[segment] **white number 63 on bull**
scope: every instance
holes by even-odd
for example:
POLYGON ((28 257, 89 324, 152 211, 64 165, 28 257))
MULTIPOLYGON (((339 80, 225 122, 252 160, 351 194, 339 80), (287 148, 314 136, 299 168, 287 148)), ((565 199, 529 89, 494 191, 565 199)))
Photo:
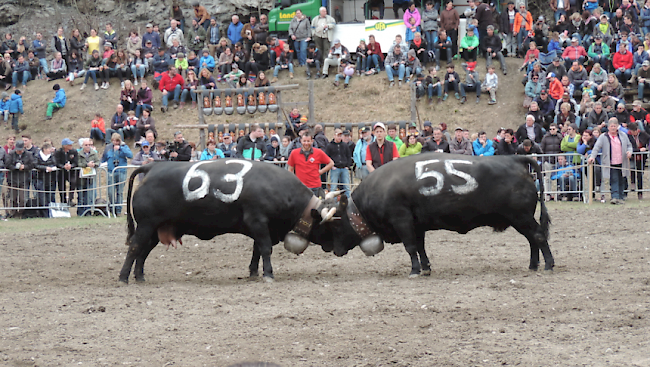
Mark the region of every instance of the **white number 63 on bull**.
MULTIPOLYGON (((184 177, 182 185, 184 197, 188 201, 194 201, 203 198, 209 193, 210 183, 210 177, 206 171, 199 169, 201 165, 209 163, 215 163, 212 161, 204 161, 193 164, 184 177), (193 190, 189 190, 189 184, 192 178, 201 178, 201 185, 197 188, 193 190)), ((233 174, 225 174, 222 179, 223 182, 236 182, 235 190, 230 194, 225 194, 217 188, 212 191, 213 195, 224 203, 230 203, 236 201, 239 197, 243 188, 243 177, 249 172, 252 167, 252 163, 245 160, 228 160, 225 164, 237 163, 242 165, 241 171, 233 174)))
MULTIPOLYGON (((436 178, 436 186, 422 187, 418 191, 425 196, 431 196, 439 194, 443 187, 445 176, 440 172, 434 170, 428 171, 425 168, 427 165, 440 162, 440 160, 436 159, 416 162, 415 167, 416 180, 420 180, 431 177, 436 178)), ((472 192, 478 187, 478 183, 473 177, 466 173, 458 170, 454 166, 454 164, 473 164, 472 162, 463 160, 445 160, 444 163, 446 173, 463 179, 467 182, 462 185, 452 185, 451 188, 454 193, 459 194, 466 194, 472 192)))

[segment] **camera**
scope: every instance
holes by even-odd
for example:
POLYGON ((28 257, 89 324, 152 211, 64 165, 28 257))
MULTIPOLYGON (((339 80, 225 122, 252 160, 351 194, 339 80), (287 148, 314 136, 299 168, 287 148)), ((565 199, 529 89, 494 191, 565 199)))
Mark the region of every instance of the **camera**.
POLYGON ((178 152, 181 146, 181 143, 174 141, 170 142, 167 142, 165 150, 166 150, 165 157, 169 160, 175 160, 178 158, 176 157, 169 157, 170 153, 174 152, 178 152))

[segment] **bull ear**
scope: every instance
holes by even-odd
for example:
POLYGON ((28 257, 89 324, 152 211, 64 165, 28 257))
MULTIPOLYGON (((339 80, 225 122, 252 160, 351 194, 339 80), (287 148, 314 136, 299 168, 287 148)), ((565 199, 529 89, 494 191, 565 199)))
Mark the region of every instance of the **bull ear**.
POLYGON ((340 196, 339 205, 339 209, 338 207, 339 213, 345 212, 346 209, 348 205, 348 199, 346 195, 342 195, 340 196))

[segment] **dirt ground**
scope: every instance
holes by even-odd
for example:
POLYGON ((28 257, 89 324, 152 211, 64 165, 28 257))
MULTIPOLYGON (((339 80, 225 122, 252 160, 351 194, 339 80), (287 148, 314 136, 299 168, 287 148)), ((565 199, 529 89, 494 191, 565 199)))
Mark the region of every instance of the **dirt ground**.
POLYGON ((253 241, 239 235, 225 235, 206 242, 186 235, 182 248, 166 251, 162 245, 153 250, 145 266, 147 283, 118 286, 117 277, 126 253, 124 220, 80 219, 62 228, 40 229, 45 220, 34 220, 17 228, 17 222, 2 222, 0 229, 0 364, 7 366, 135 365, 140 366, 224 366, 243 361, 265 361, 287 366, 484 366, 507 365, 546 366, 650 366, 649 341, 650 326, 648 216, 648 203, 629 202, 627 206, 585 205, 574 203, 553 203, 549 209, 553 220, 551 246, 557 265, 554 272, 528 272, 529 248, 523 237, 511 229, 497 235, 484 228, 465 235, 441 231, 428 233, 426 243, 433 267, 432 276, 407 279, 410 263, 402 245, 388 245, 382 253, 368 259, 358 248, 340 259, 313 246, 298 257, 277 246, 272 258, 276 277, 274 284, 246 278, 253 241))
MULTIPOLYGON (((97 111, 104 116, 107 127, 121 97, 118 78, 111 78, 111 87, 107 90, 94 91, 91 78, 87 89, 79 91, 82 80, 75 81, 75 86, 71 87, 63 80, 50 81, 36 80, 28 83, 28 87, 23 92, 25 114, 20 117, 20 124, 39 147, 45 138, 51 138, 57 147, 62 138, 76 139, 89 136, 90 123, 97 111), (58 82, 68 95, 66 107, 54 113, 53 120, 44 120, 47 103, 55 96, 51 86, 58 82)), ((330 78, 314 81, 315 122, 352 122, 353 126, 360 122, 410 120, 410 93, 407 86, 389 88, 385 72, 368 77, 353 77, 348 89, 333 87, 334 69, 331 69, 330 78)), ((473 133, 484 129, 492 137, 500 126, 515 129, 524 122, 523 96, 524 88, 520 81, 523 74, 516 70, 521 65, 522 59, 507 58, 509 73, 505 76, 498 70, 500 87, 497 94, 498 104, 489 107, 487 94, 482 95, 481 104, 476 104, 473 92, 468 92, 468 102, 464 105, 455 99, 452 92, 448 100, 441 104, 428 105, 425 98, 417 103, 420 121, 430 120, 436 125, 444 121, 452 131, 457 125, 468 129, 473 133)), ((188 107, 176 110, 171 108, 167 113, 160 112, 161 94, 157 89, 154 93, 154 110, 152 115, 155 120, 160 139, 171 140, 178 125, 198 123, 198 112, 188 107)), ((308 102, 308 86, 303 67, 297 67, 292 81, 285 72, 280 74, 279 82, 273 85, 300 84, 300 89, 282 92, 282 102, 308 102)), ((275 113, 266 112, 257 114, 208 116, 205 121, 209 124, 235 124, 251 122, 269 123, 278 121, 275 113)), ((199 130, 184 129, 185 140, 198 142, 199 130)), ((485 59, 479 59, 477 69, 482 79, 485 75, 485 59)), ((461 61, 455 60, 456 69, 464 81, 465 75, 460 66, 461 61)), ((299 106, 300 113, 309 115, 307 106, 299 106)), ((5 130, 1 143, 11 130, 5 130)), ((444 77, 444 69, 438 74, 444 77)), ((218 88, 225 88, 225 84, 220 84, 218 88)), ((153 78, 149 77, 149 87, 153 78)), ((291 112, 288 106, 286 113, 291 112)))

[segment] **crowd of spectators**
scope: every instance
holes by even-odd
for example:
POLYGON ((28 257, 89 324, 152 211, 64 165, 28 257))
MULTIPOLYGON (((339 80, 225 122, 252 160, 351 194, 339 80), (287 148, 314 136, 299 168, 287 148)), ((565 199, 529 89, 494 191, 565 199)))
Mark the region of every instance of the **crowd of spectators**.
MULTIPOLYGON (((647 152, 650 115, 643 107, 644 93, 650 77, 650 2, 642 6, 628 0, 613 4, 587 0, 577 5, 567 0, 550 0, 550 6, 555 12, 554 22, 532 15, 523 3, 508 2, 499 14, 493 4, 470 0, 468 10, 459 15, 450 1, 443 5, 426 0, 420 10, 413 1, 402 6, 406 34, 397 34, 393 43, 382 48, 373 35, 361 40, 354 54, 333 37, 336 22, 323 7, 311 21, 299 10, 291 22, 287 41, 269 36, 267 15, 252 15, 245 25, 236 14, 225 28, 197 2, 193 3, 194 15, 187 24, 179 6, 171 7, 169 27, 161 31, 158 25, 148 24, 142 36, 134 30, 123 40, 108 22, 101 33, 92 28, 87 35, 74 28, 68 38, 60 27, 48 43, 40 32, 31 43, 21 36, 17 43, 9 32, 0 45, 0 86, 6 90, 0 101, 0 117, 18 132, 18 116, 23 113, 22 95, 31 79, 65 79, 72 87, 77 79, 83 78, 82 91, 92 78, 95 90, 109 89, 112 77, 120 81, 120 101, 108 123, 98 112, 92 122, 88 150, 83 142, 77 151, 95 152, 93 138, 106 144, 98 164, 107 163, 112 182, 122 182, 126 171, 117 167, 160 160, 209 160, 235 156, 250 159, 285 161, 301 144, 302 135, 313 136, 313 148, 322 149, 334 162, 331 179, 349 189, 352 169, 360 180, 373 171, 376 162, 385 163, 384 155, 366 160, 370 145, 379 137, 380 144, 395 144, 391 159, 429 151, 485 156, 497 154, 591 154, 600 136, 607 137, 611 120, 618 122, 616 130, 626 134, 633 152, 647 152), (303 67, 307 78, 326 78, 335 67, 334 85, 348 87, 353 76, 371 77, 385 70, 389 87, 414 83, 418 97, 427 97, 429 103, 446 101, 451 90, 462 105, 467 102, 467 91, 475 92, 478 104, 482 93, 489 93, 488 104, 495 104, 499 81, 494 60, 498 60, 502 75, 507 75, 505 57, 521 57, 524 89, 525 122, 515 129, 501 128, 492 140, 483 131, 472 134, 458 127, 451 136, 443 122, 437 127, 426 121, 421 132, 413 125, 399 132, 396 126, 379 126, 379 131, 362 128, 356 144, 350 131, 335 131, 335 138, 329 142, 318 125, 312 132, 296 109, 291 112, 284 137, 253 125, 247 135, 243 130, 209 137, 206 150, 199 151, 178 132, 171 144, 159 140, 153 113, 154 98, 147 79, 161 92, 161 111, 166 113, 171 102, 174 108, 197 107, 197 94, 190 91, 217 89, 224 84, 230 87, 266 86, 278 82, 279 72, 286 70, 291 80, 296 67, 303 67), (637 86, 632 112, 626 108, 625 87, 637 86), (460 17, 467 18, 467 33, 459 39, 460 17), (140 150, 134 155, 124 142, 133 138, 140 150), (486 73, 481 77, 476 59, 485 58, 486 73), (460 59, 464 78, 456 71, 455 59, 460 59), (270 82, 264 73, 273 70, 273 78, 270 82)), ((61 166, 48 141, 21 165, 15 164, 16 153, 23 157, 20 141, 13 147, 9 141, 0 160, 1 168, 21 171, 35 168, 51 175, 47 167, 61 166), (53 165, 38 165, 39 158, 53 165)), ((579 156, 543 159, 545 170, 558 169, 544 179, 558 181, 561 188, 573 193, 580 179, 579 156)), ((47 119, 67 102, 64 90, 56 83, 56 95, 48 105, 47 119)), ((121 202, 121 185, 115 185, 110 203, 121 202)), ((83 186, 74 179, 57 183, 74 190, 83 186)), ((631 186, 642 190, 642 175, 631 176, 631 186)), ((645 156, 635 156, 636 169, 645 169, 645 156)), ((559 196, 565 200, 579 200, 578 193, 559 196)), ((30 181, 30 175, 22 175, 18 182, 30 181)), ((15 205, 29 199, 18 195, 15 205)), ((67 195, 62 202, 75 202, 67 195)), ((48 202, 46 197, 36 198, 42 203, 48 202)), ((18 176, 11 175, 10 187, 18 176)), ((65 152, 73 144, 63 144, 65 152)))

